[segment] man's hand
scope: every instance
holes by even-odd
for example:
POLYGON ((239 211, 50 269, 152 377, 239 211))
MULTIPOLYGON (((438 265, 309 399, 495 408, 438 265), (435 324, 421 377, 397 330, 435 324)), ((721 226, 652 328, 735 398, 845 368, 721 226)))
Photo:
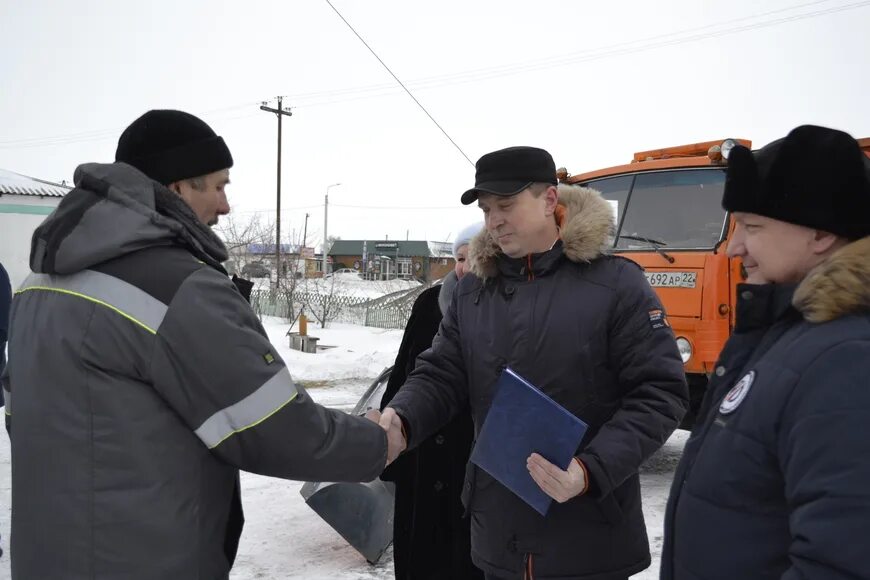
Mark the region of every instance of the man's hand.
POLYGON ((574 497, 579 495, 586 491, 588 484, 586 473, 577 460, 572 460, 567 470, 563 470, 548 461, 535 452, 527 459, 527 467, 533 479, 544 492, 559 503, 563 503, 574 497))
POLYGON ((376 423, 380 424, 381 412, 377 409, 372 409, 364 414, 365 418, 366 418, 376 423))
POLYGON ((402 431, 402 423, 400 418, 391 407, 387 407, 380 417, 380 425, 387 433, 388 444, 387 461, 386 466, 390 465, 408 446, 402 431))

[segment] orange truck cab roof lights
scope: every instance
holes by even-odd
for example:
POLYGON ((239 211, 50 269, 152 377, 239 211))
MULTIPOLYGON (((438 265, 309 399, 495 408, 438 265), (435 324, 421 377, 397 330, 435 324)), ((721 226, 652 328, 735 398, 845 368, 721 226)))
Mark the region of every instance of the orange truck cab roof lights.
MULTIPOLYGON (((561 168, 556 172, 560 182, 572 184, 608 176, 641 171, 718 166, 725 166, 727 162, 722 156, 722 145, 729 141, 751 149, 752 141, 744 139, 723 139, 639 152, 635 153, 630 163, 606 168, 575 175, 570 175, 565 168, 561 168)), ((868 147, 870 147, 870 139, 868 139, 868 147)))

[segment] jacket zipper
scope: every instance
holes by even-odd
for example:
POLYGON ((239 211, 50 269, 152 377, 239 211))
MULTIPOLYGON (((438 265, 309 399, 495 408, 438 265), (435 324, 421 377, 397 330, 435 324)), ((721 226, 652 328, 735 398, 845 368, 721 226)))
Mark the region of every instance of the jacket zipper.
POLYGON ((524 557, 524 580, 534 580, 533 559, 533 555, 530 553, 526 553, 524 557))

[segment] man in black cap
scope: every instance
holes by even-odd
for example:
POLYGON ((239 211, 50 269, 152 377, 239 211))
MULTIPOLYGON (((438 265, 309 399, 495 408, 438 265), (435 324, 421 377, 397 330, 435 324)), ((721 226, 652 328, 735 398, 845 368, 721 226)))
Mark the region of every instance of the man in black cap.
POLYGON ((844 132, 816 126, 803 126, 755 152, 739 146, 730 153, 723 203, 735 225, 728 242, 728 256, 742 259, 747 281, 738 287, 735 332, 723 349, 694 430, 676 472, 666 515, 661 577, 666 580, 705 578, 802 579, 870 578, 870 559, 867 555, 870 521, 870 443, 867 431, 870 415, 870 162, 854 139, 844 132))
POLYGON ((221 186, 232 159, 222 139, 196 117, 176 111, 152 111, 135 121, 120 139, 116 164, 84 164, 75 171, 75 186, 33 235, 30 276, 16 294, 12 307, 7 371, 3 377, 12 448, 12 579, 174 578, 228 579, 243 524, 239 499, 239 469, 290 479, 317 481, 372 481, 386 464, 387 440, 383 429, 371 421, 317 405, 293 379, 256 316, 221 266, 228 253, 207 224, 228 210, 221 186))
POLYGON ((186 112, 170 110, 151 110, 135 120, 121 135, 116 152, 116 162, 123 162, 131 165, 178 194, 188 203, 202 222, 210 226, 217 225, 219 216, 228 214, 230 210, 224 188, 230 183, 229 170, 233 164, 233 158, 222 137, 218 136, 205 122, 186 112))
POLYGON ((641 464, 666 441, 686 411, 687 392, 682 363, 663 307, 636 263, 607 254, 614 223, 610 204, 596 191, 577 186, 557 185, 555 165, 548 151, 529 147, 513 147, 485 155, 477 162, 476 185, 461 196, 464 205, 476 201, 484 213, 486 229, 471 241, 468 259, 471 273, 460 281, 431 349, 419 356, 416 368, 384 412, 380 423, 393 435, 388 456, 392 459, 401 449, 403 431, 409 448, 417 446, 469 403, 478 434, 488 413, 495 384, 505 366, 512 368, 590 426, 566 471, 533 453, 525 464, 533 480, 555 501, 545 518, 483 470, 469 463, 463 499, 471 518, 473 562, 491 579, 564 578, 624 579, 650 566, 650 554, 641 505, 638 471, 641 464))
MULTIPOLYGON (((217 225, 220 216, 229 214, 230 210, 225 191, 230 182, 229 171, 233 164, 233 158, 222 137, 218 136, 204 121, 186 112, 173 110, 151 110, 139 117, 125 129, 119 139, 116 151, 116 162, 129 164, 177 194, 186 202, 200 222, 211 227, 217 225)), ((231 279, 248 302, 251 298, 253 283, 234 274, 231 279)))

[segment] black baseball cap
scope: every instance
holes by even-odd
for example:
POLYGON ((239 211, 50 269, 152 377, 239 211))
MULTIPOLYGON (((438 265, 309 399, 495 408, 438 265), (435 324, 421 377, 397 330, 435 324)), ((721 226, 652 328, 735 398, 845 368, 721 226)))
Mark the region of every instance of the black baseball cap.
POLYGON ((480 193, 485 193, 508 197, 518 194, 534 183, 544 183, 557 184, 556 170, 553 158, 547 151, 539 148, 524 146, 516 146, 492 152, 481 157, 476 164, 475 186, 462 194, 461 201, 466 206, 477 200, 480 193))

